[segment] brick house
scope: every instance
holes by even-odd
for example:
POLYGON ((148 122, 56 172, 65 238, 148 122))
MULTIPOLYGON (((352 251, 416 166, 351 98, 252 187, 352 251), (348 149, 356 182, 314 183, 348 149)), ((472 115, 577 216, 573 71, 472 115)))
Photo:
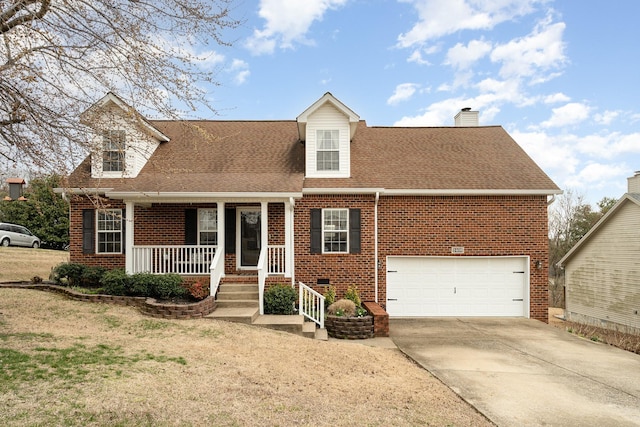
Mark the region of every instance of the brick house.
POLYGON ((478 126, 478 113, 464 108, 455 118, 456 126, 423 128, 372 127, 328 92, 292 121, 148 121, 111 93, 84 113, 82 119, 95 130, 93 153, 71 174, 66 192, 71 195, 71 261, 125 269, 129 272, 176 272, 188 278, 209 280, 214 295, 220 281, 237 274, 259 274, 261 291, 271 283, 304 283, 322 294, 332 284, 340 295, 351 285, 357 285, 364 301, 375 301, 393 316, 522 316, 547 321, 547 199, 561 191, 500 126, 478 126))

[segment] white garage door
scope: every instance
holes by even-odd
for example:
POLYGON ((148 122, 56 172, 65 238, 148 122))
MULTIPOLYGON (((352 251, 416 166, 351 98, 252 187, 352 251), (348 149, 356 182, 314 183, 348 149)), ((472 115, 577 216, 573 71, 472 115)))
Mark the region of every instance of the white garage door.
POLYGON ((526 257, 387 257, 387 312, 393 317, 430 316, 507 316, 528 317, 528 265, 526 257))

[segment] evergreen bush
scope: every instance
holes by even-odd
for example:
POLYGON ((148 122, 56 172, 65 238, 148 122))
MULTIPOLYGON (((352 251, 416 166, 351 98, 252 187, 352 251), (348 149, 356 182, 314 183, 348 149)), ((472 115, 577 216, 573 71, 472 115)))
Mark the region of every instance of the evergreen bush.
POLYGON ((296 291, 292 286, 281 284, 277 284, 272 286, 264 292, 264 308, 265 314, 281 314, 286 315, 295 314, 294 306, 296 299, 296 291))

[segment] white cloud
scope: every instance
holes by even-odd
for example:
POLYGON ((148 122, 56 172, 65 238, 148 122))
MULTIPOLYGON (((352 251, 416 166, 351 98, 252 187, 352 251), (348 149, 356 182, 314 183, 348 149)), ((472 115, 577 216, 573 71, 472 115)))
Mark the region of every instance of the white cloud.
POLYGON ((422 50, 418 49, 413 52, 412 53, 407 60, 407 62, 414 62, 420 65, 431 65, 431 64, 428 60, 424 59, 422 55, 422 50))
POLYGON ((490 52, 492 47, 491 43, 480 40, 471 40, 466 46, 460 43, 458 43, 447 51, 445 64, 450 65, 458 69, 466 69, 472 65, 472 64, 485 56, 490 52))
POLYGON ((412 4, 418 14, 418 21, 411 30, 398 36, 398 46, 404 48, 422 44, 428 41, 463 30, 488 30, 502 22, 531 13, 537 3, 542 3, 546 0, 451 0, 447 1, 435 0, 402 0, 406 2, 412 4))
POLYGON ((248 63, 242 60, 238 59, 234 59, 228 71, 234 75, 234 81, 237 85, 241 85, 246 82, 250 74, 249 67, 248 63))
POLYGON ((313 23, 322 19, 327 10, 336 9, 344 5, 348 0, 260 0, 259 16, 266 21, 262 29, 255 29, 253 34, 246 42, 244 46, 256 55, 271 53, 278 47, 284 49, 293 48, 295 44, 313 44, 313 40, 307 39, 306 35, 313 23))
POLYGON ((552 23, 549 17, 536 26, 532 33, 524 37, 512 40, 495 48, 491 54, 491 61, 501 63, 500 75, 504 78, 514 78, 531 77, 535 83, 540 83, 548 80, 553 77, 557 76, 557 73, 542 75, 543 72, 561 68, 566 61, 563 38, 565 26, 564 22, 552 23))
POLYGON ((420 87, 420 84, 410 83, 404 83, 396 86, 395 90, 393 95, 387 99, 387 105, 396 105, 401 102, 410 99, 420 87))
POLYGON ((608 110, 603 113, 599 113, 594 116, 595 121, 599 124, 602 125, 609 125, 620 115, 620 111, 612 111, 608 110))
POLYGON ((573 148, 573 136, 556 136, 550 135, 544 132, 523 132, 513 129, 510 133, 514 139, 542 169, 554 176, 564 177, 568 174, 574 173, 580 163, 579 159, 576 152, 573 148))
POLYGON ((548 95, 544 97, 543 102, 546 104, 551 104, 570 101, 570 98, 566 95, 562 93, 553 93, 555 94, 548 95))
MULTIPOLYGON (((628 174, 629 167, 623 163, 603 163, 593 162, 586 165, 576 174, 570 176, 565 180, 566 185, 573 188, 596 189, 611 187, 613 182, 623 182, 623 178, 628 174)), ((610 197, 617 197, 617 194, 611 194, 610 197)))
POLYGON ((549 120, 542 122, 541 126, 546 128, 567 126, 579 123, 585 120, 589 117, 590 107, 581 103, 569 103, 564 106, 552 109, 552 115, 549 120))

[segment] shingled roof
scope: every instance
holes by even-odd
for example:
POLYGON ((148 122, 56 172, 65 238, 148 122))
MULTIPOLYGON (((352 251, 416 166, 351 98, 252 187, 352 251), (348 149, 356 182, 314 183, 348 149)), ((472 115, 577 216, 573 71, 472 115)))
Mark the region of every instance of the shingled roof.
POLYGON ((110 188, 117 192, 231 192, 236 193, 321 191, 325 189, 363 189, 456 191, 503 190, 516 194, 535 191, 541 194, 559 193, 559 189, 508 134, 501 126, 412 128, 388 127, 370 127, 361 119, 351 143, 351 178, 304 178, 305 156, 296 121, 150 121, 158 130, 169 137, 170 141, 162 143, 136 178, 95 180, 90 178, 88 159, 70 176, 71 187, 110 188))

